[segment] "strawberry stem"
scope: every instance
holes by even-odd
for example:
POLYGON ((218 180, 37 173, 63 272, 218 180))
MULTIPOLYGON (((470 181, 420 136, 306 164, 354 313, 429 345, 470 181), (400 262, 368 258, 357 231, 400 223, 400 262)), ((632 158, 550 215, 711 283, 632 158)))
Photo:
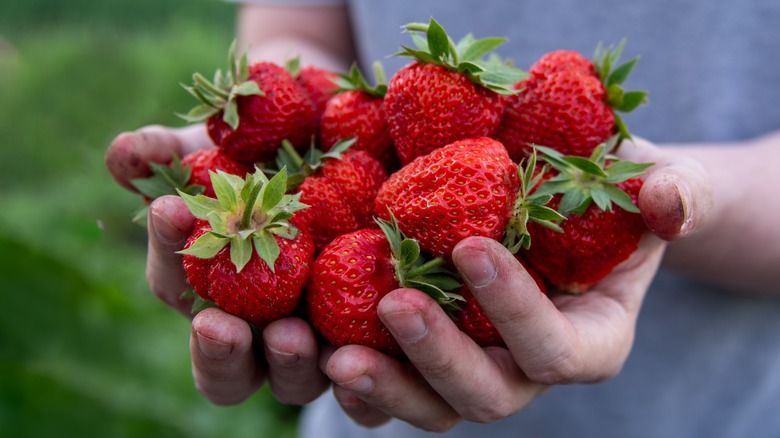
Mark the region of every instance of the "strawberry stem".
POLYGON ((244 230, 249 229, 251 224, 251 220, 253 215, 254 206, 256 202, 263 185, 262 183, 258 183, 254 185, 254 186, 247 200, 245 209, 242 215, 241 224, 241 229, 244 230))
POLYGON ((432 259, 417 267, 408 271, 406 276, 409 278, 413 278, 420 275, 425 273, 444 264, 444 259, 440 257, 432 259))

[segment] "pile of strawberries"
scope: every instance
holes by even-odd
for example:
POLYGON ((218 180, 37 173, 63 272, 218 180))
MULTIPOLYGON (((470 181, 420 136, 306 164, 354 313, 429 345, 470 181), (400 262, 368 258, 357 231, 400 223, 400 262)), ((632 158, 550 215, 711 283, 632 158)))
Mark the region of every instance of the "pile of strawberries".
POLYGON ((504 343, 454 270, 450 258, 455 245, 468 236, 483 236, 503 242, 536 279, 542 291, 552 293, 584 293, 635 251, 645 228, 636 204, 642 173, 649 165, 621 161, 611 153, 629 133, 615 111, 630 111, 645 101, 645 92, 624 91, 622 85, 637 60, 617 65, 622 46, 598 51, 594 62, 572 51, 551 51, 525 72, 501 60, 493 52, 505 39, 465 37, 455 43, 434 20, 406 25, 414 44, 398 53, 414 59, 386 82, 380 65, 375 65, 375 84, 371 86, 357 67, 342 75, 294 62, 284 67, 268 62, 248 63, 245 55, 237 59, 231 46, 228 72, 217 71, 213 81, 195 73, 192 86, 184 87, 201 102, 184 117, 191 122, 203 122, 217 148, 197 152, 167 166, 155 165, 155 177, 137 181, 137 187, 150 198, 161 195, 173 183, 196 218, 194 231, 182 251, 186 275, 201 304, 214 305, 259 327, 295 313, 308 319, 321 336, 333 345, 362 344, 396 356, 402 352, 376 314, 378 301, 399 286, 419 289, 437 300, 463 330, 482 346, 504 343))

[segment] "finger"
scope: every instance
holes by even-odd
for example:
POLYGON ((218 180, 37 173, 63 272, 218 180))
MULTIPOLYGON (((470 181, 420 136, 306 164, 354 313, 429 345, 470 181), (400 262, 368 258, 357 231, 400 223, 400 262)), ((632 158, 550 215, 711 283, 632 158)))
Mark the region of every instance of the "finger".
POLYGON ((713 202, 711 182, 708 174, 702 165, 693 159, 660 148, 642 139, 636 139, 621 146, 621 156, 632 161, 656 163, 647 171, 644 183, 639 195, 638 204, 644 221, 649 230, 662 239, 670 241, 687 237, 703 227, 711 214, 713 202))
POLYGON ((447 431, 459 421, 459 416, 412 368, 375 350, 362 346, 351 345, 335 350, 326 366, 327 373, 337 387, 334 391, 346 411, 356 422, 369 426, 375 426, 385 419, 381 413, 407 422, 421 429, 439 432, 447 431), (356 403, 349 393, 365 402, 368 406, 356 403))
POLYGON ((310 326, 304 321, 298 318, 287 318, 270 323, 263 331, 263 336, 266 360, 268 364, 268 379, 271 391, 280 402, 287 404, 302 405, 312 401, 324 392, 329 386, 330 381, 320 369, 319 364, 317 340, 310 326))
POLYGON ((263 372, 257 364, 252 346, 252 332, 247 323, 216 308, 210 308, 199 313, 193 318, 190 345, 193 376, 196 388, 210 401, 219 405, 231 405, 241 403, 256 391, 263 384, 263 372))
POLYGON ((537 394, 541 387, 530 382, 517 366, 509 367, 502 366, 456 327, 450 318, 432 298, 415 289, 399 289, 388 294, 378 305, 378 312, 382 320, 397 340, 411 362, 432 388, 464 419, 477 422, 491 422, 519 411, 537 394))
POLYGON ((366 427, 372 428, 380 426, 389 421, 391 417, 375 407, 364 401, 354 393, 347 389, 334 385, 333 390, 334 396, 344 412, 354 421, 359 424, 366 427))
POLYGON ((152 125, 130 132, 121 133, 110 144, 105 157, 106 166, 115 180, 122 186, 132 191, 137 191, 130 182, 134 179, 146 177, 152 174, 148 162, 167 163, 171 161, 173 154, 182 157, 196 150, 214 146, 208 137, 203 125, 191 125, 181 128, 169 128, 157 125, 152 125))
POLYGON ((519 366, 532 381, 547 384, 597 381, 613 376, 622 365, 630 347, 632 320, 622 303, 592 290, 573 301, 581 307, 569 309, 571 314, 562 313, 551 300, 541 293, 533 280, 518 261, 499 243, 491 239, 477 237, 466 239, 458 244, 453 251, 453 260, 485 313, 498 330, 519 366))
POLYGON ((148 219, 148 244, 146 273, 147 281, 153 293, 166 304, 178 310, 187 316, 191 316, 191 300, 181 299, 181 295, 189 288, 182 264, 182 256, 175 252, 181 250, 192 231, 194 218, 182 199, 176 196, 163 196, 153 201, 149 208, 148 219))

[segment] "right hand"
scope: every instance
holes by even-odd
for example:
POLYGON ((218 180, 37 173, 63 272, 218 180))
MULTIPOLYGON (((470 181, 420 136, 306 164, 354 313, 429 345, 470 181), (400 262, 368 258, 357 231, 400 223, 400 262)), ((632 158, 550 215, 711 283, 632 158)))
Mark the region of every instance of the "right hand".
MULTIPOLYGON (((289 317, 269 324, 262 332, 262 339, 253 339, 252 331, 246 322, 217 308, 211 308, 198 313, 192 320, 190 349, 195 386, 211 402, 221 405, 240 404, 268 381, 272 393, 281 403, 303 405, 315 399, 329 387, 330 381, 320 370, 320 350, 313 329, 300 318, 289 317)), ((173 196, 164 196, 153 201, 149 208, 146 276, 152 292, 167 305, 190 317, 191 300, 181 298, 182 293, 189 288, 183 269, 181 256, 175 253, 181 249, 192 231, 194 219, 181 198, 173 196)), ((122 187, 135 192, 131 180, 151 175, 148 162, 168 163, 174 153, 183 156, 201 148, 214 147, 201 124, 184 128, 168 128, 160 126, 147 126, 136 131, 122 133, 113 140, 106 153, 106 164, 112 176, 122 187)))

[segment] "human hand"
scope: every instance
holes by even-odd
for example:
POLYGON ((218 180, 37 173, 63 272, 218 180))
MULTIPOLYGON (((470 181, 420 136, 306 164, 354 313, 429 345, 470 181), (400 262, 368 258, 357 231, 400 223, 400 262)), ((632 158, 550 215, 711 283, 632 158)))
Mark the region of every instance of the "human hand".
POLYGON ((418 291, 401 288, 386 296, 379 304, 378 311, 384 323, 398 340, 409 360, 408 364, 388 357, 365 347, 349 346, 336 350, 324 365, 324 370, 334 381, 334 394, 344 410, 358 423, 374 427, 392 418, 398 418, 420 428, 435 431, 446 431, 462 419, 478 422, 490 422, 518 412, 550 385, 569 383, 589 383, 610 379, 619 373, 631 349, 637 317, 645 294, 659 266, 667 241, 685 238, 701 228, 710 214, 711 198, 709 179, 698 163, 665 152, 642 139, 622 146, 621 153, 625 159, 656 162, 648 174, 639 197, 639 207, 650 231, 643 237, 637 251, 606 278, 583 295, 542 295, 534 281, 510 253, 493 240, 475 237, 459 242, 453 253, 453 259, 478 302, 505 340, 507 348, 481 348, 462 333, 433 300, 418 291))
MULTIPOLYGON (((262 332, 261 339, 253 339, 252 331, 246 322, 213 307, 198 313, 192 320, 190 347, 195 385, 204 396, 215 404, 226 405, 240 403, 251 395, 267 381, 274 396, 281 402, 291 404, 304 404, 316 398, 329 387, 329 381, 318 368, 319 350, 315 336, 308 324, 299 318, 286 318, 269 324, 262 332)), ((180 298, 188 286, 182 266, 182 256, 175 252, 181 249, 192 231, 194 218, 180 197, 164 196, 150 203, 148 226, 148 248, 146 274, 152 292, 167 305, 190 317, 192 300, 180 298)), ((123 187, 134 190, 130 180, 150 175, 149 162, 167 163, 174 153, 182 156, 202 148, 213 146, 201 124, 186 128, 174 129, 157 126, 151 126, 118 135, 109 147, 106 156, 106 164, 114 179, 123 187)))

